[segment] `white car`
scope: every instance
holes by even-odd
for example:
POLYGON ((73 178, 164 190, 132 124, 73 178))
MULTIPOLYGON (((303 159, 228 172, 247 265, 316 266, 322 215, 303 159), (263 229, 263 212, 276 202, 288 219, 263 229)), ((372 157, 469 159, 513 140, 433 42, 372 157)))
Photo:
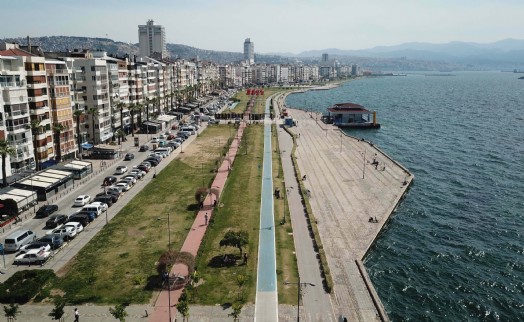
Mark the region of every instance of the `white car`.
POLYGON ((118 182, 115 186, 123 188, 124 191, 129 191, 131 187, 130 187, 128 183, 124 182, 118 182))
POLYGON ((91 197, 87 195, 81 195, 77 197, 74 202, 74 206, 83 206, 87 204, 88 204, 91 199, 91 197))
POLYGON ((129 179, 131 180, 133 185, 136 184, 137 178, 133 175, 127 175, 121 178, 124 179, 129 179))
POLYGON ((71 221, 73 222, 67 222, 62 228, 66 227, 70 227, 75 230, 76 234, 78 234, 83 231, 83 227, 79 222, 75 222, 71 221))
POLYGON ((59 227, 47 232, 46 235, 57 235, 61 237, 62 239, 67 240, 73 239, 76 236, 77 232, 76 228, 70 225, 64 225, 66 226, 59 227))
POLYGON ((51 253, 50 252, 43 249, 32 249, 27 252, 27 253, 17 256, 14 261, 15 264, 39 264, 41 265, 46 262, 49 258, 51 253))
POLYGON ((160 140, 156 137, 153 137, 151 141, 151 143, 158 143, 159 141, 160 140))
POLYGON ((123 174, 127 172, 128 170, 127 166, 118 166, 116 169, 115 174, 123 174))
POLYGON ((108 207, 108 205, 107 204, 102 202, 96 201, 97 202, 93 202, 88 205, 89 206, 96 206, 100 207, 100 208, 102 212, 107 211, 108 207))
POLYGON ((137 175, 137 176, 139 179, 143 177, 145 174, 145 172, 141 170, 137 169, 134 170, 129 173, 132 174, 137 175))

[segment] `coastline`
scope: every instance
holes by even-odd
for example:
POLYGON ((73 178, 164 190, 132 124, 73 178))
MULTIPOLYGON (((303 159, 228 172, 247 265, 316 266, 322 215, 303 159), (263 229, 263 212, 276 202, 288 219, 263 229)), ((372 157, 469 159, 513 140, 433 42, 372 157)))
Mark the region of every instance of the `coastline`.
MULTIPOLYGON (((339 237, 343 239, 349 238, 349 244, 359 244, 350 251, 356 269, 345 272, 354 277, 357 272, 362 285, 342 285, 347 282, 354 283, 354 279, 349 278, 344 281, 335 281, 335 288, 333 298, 333 303, 338 303, 338 313, 350 316, 356 320, 368 320, 371 316, 365 306, 360 307, 357 305, 348 310, 341 301, 345 297, 348 302, 362 302, 362 297, 368 297, 369 302, 373 304, 375 311, 381 321, 389 321, 387 314, 369 277, 363 262, 409 189, 414 177, 407 169, 372 143, 349 135, 334 126, 318 122, 318 113, 310 113, 300 110, 290 109, 290 114, 298 120, 301 125, 289 129, 297 135, 303 134, 297 141, 299 166, 301 173, 308 173, 308 180, 312 184, 305 183, 312 192, 312 196, 310 200, 314 215, 318 220, 321 239, 326 248, 333 248, 330 253, 326 250, 330 269, 335 270, 334 276, 344 273, 344 269, 340 269, 340 259, 337 253, 347 251, 342 247, 332 247, 339 242, 339 237), (329 210, 324 204, 332 205, 352 202, 344 199, 344 191, 334 189, 324 195, 315 193, 319 186, 332 184, 321 177, 330 172, 338 173, 334 169, 343 164, 343 168, 350 169, 347 165, 352 164, 353 168, 358 167, 362 168, 362 156, 354 152, 362 149, 374 155, 387 164, 388 171, 394 172, 393 184, 382 187, 387 191, 393 192, 382 198, 372 187, 366 186, 365 180, 361 180, 359 171, 346 171, 352 173, 348 181, 356 182, 363 181, 363 185, 355 185, 351 191, 364 200, 378 200, 383 206, 378 212, 374 209, 368 209, 360 203, 352 209, 366 214, 355 217, 360 221, 367 219, 369 213, 381 213, 378 222, 363 236, 355 237, 355 232, 349 233, 343 230, 339 233, 346 236, 332 237, 334 226, 323 227, 325 222, 335 218, 344 220, 350 218, 337 218, 336 209, 329 210), (345 156, 346 146, 354 147, 352 158, 361 161, 351 161, 345 156), (313 164, 306 164, 305 159, 320 159, 313 164), (310 139, 317 142, 305 142, 312 147, 302 148, 306 139, 310 139), (363 287, 368 295, 354 291, 363 287), (341 156, 334 155, 338 144, 341 156), (315 167, 319 167, 318 178, 315 172, 315 167), (323 151, 319 151, 320 147, 328 148, 323 151), (318 198, 322 198, 322 202, 314 201, 318 198), (349 299, 344 293, 350 293, 349 299), (358 313, 350 312, 361 309, 358 313)), ((372 168, 368 171, 375 171, 368 159, 364 168, 372 168)), ((283 103, 286 96, 297 91, 283 93, 283 103)), ((332 178, 340 179, 340 175, 335 174, 332 178)), ((373 205, 367 208, 377 208, 373 205)), ((343 207, 341 212, 348 209, 343 207)))

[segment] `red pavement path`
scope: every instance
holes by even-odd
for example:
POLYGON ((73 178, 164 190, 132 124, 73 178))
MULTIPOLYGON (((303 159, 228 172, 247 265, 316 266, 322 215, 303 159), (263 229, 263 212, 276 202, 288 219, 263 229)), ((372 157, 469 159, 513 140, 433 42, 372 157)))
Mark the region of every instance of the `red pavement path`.
MULTIPOLYGON (((188 252, 196 256, 202 241, 203 237, 208 226, 205 225, 205 215, 208 214, 208 222, 213 215, 213 204, 214 200, 213 195, 208 194, 204 202, 204 206, 198 213, 180 251, 183 252, 188 252)), ((165 321, 169 321, 169 300, 171 303, 171 316, 173 321, 177 312, 175 307, 182 292, 183 288, 175 290, 162 290, 159 295, 155 303, 153 311, 149 317, 149 322, 165 321)), ((239 143, 243 135, 247 123, 243 122, 240 125, 236 135, 232 142, 228 153, 229 159, 225 159, 219 168, 216 176, 212 184, 212 188, 218 189, 220 198, 224 186, 229 174, 229 168, 235 158, 239 148, 239 143)), ((172 275, 188 277, 188 269, 186 265, 178 263, 174 265, 170 273, 171 277, 172 275)))

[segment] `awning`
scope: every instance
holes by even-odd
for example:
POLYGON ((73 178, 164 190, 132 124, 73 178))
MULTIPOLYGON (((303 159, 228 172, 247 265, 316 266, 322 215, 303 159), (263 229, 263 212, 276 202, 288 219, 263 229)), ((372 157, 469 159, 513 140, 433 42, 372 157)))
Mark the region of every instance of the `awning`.
POLYGON ((84 144, 81 144, 82 148, 88 150, 92 148, 93 148, 93 144, 86 143, 82 143, 84 144))

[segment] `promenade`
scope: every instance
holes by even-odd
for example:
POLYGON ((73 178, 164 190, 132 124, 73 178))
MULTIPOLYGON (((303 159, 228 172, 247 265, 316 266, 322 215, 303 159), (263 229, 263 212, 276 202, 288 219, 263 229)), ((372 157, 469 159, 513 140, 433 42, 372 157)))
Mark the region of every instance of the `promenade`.
MULTIPOLYGON (((397 206, 413 179, 409 172, 376 147, 368 142, 347 136, 336 127, 322 123, 318 114, 312 114, 300 110, 288 109, 291 115, 297 122, 297 126, 289 128, 296 136, 296 157, 301 174, 308 176, 304 183, 311 196, 309 201, 318 225, 320 236, 324 247, 334 283, 332 302, 335 314, 339 317, 345 316, 349 321, 375 321, 388 320, 386 313, 368 277, 362 262, 367 252, 397 206), (373 165, 373 160, 378 161, 378 165, 373 165), (377 221, 370 222, 370 217, 377 221)), ((280 98, 276 101, 282 109, 284 99, 280 98)))

